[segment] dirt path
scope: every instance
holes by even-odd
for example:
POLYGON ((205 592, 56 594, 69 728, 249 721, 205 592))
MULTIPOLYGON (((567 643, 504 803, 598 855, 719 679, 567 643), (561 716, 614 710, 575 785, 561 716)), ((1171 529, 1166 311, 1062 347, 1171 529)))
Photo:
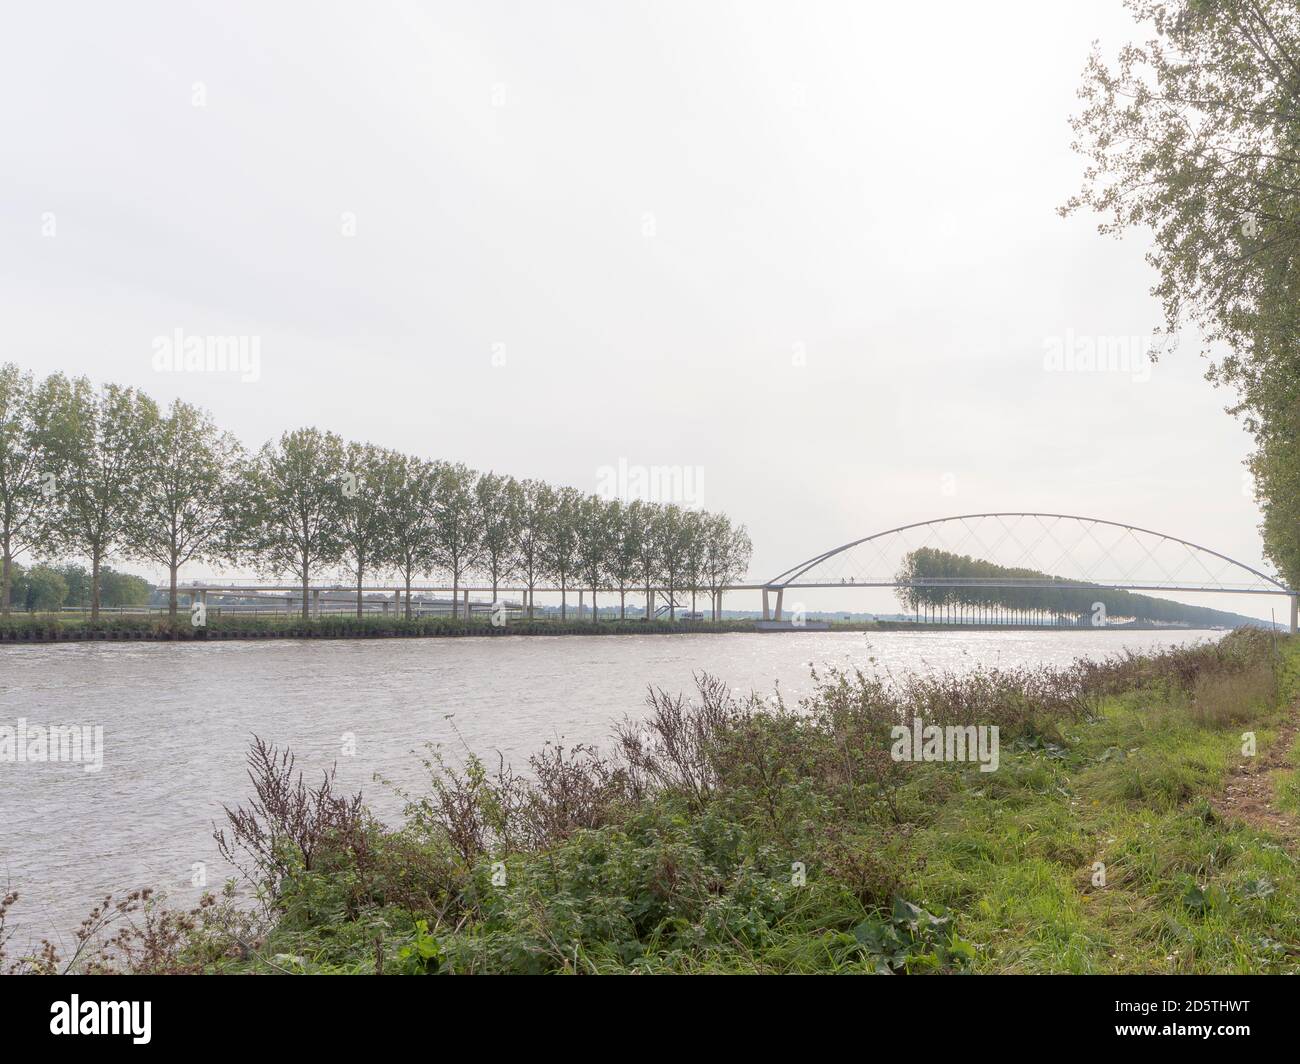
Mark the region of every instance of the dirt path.
POLYGON ((1275 740, 1263 756, 1243 758, 1232 771, 1223 793, 1211 799, 1213 809, 1227 821, 1242 821, 1255 828, 1275 834, 1294 845, 1300 841, 1300 818, 1277 808, 1274 802, 1275 779, 1279 772, 1292 769, 1288 756, 1300 728, 1300 706, 1296 706, 1288 720, 1283 723, 1275 740))

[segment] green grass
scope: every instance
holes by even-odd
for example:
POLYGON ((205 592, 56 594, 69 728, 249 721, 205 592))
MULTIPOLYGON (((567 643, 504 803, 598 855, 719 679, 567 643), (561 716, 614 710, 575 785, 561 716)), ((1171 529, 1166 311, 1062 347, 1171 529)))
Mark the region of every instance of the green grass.
MULTIPOLYGON (((920 841, 927 867, 914 888, 922 898, 959 910, 962 936, 979 945, 978 972, 1221 972, 1300 971, 1300 873, 1296 861, 1265 835, 1220 823, 1204 798, 1220 788, 1240 746, 1235 729, 1208 730, 1183 723, 1169 712, 1145 712, 1119 700, 1107 704, 1103 721, 1081 727, 1071 737, 1070 754, 1052 774, 1052 787, 1037 786, 1023 763, 1009 777, 1021 783, 1002 796, 979 795, 968 788, 947 805, 920 841), (1104 886, 1094 886, 1095 863, 1104 864, 1104 886)), ((1266 748, 1272 732, 1260 730, 1261 747, 1266 748)))

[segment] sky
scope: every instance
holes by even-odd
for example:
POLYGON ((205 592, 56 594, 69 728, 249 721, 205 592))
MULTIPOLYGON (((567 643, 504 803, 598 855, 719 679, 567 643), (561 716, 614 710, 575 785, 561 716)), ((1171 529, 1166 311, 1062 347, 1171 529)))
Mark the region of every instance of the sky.
MULTIPOLYGON (((915 520, 994 510, 1082 513, 1172 533, 1261 567, 1257 512, 1242 465, 1250 442, 1209 382, 1193 336, 1152 366, 1137 354, 1161 319, 1144 234, 1103 238, 1093 217, 1059 218, 1055 209, 1079 188, 1083 166, 1068 124, 1091 41, 1110 54, 1137 32, 1120 2, 876 5, 847 2, 285 3, 55 3, 13 7, 0 50, 0 360, 142 388, 158 400, 198 402, 251 447, 304 424, 401 450, 595 491, 620 467, 634 477, 676 472, 704 508, 725 511, 751 531, 756 582, 837 544, 915 520), (167 369, 167 351, 183 337, 242 336, 257 370, 167 369), (1052 354, 1079 342, 1122 352, 1116 369, 1059 368, 1052 354)), ((812 598, 812 608, 893 609, 891 596, 812 598)), ((1240 597, 1190 600, 1265 616, 1283 601, 1240 597)))

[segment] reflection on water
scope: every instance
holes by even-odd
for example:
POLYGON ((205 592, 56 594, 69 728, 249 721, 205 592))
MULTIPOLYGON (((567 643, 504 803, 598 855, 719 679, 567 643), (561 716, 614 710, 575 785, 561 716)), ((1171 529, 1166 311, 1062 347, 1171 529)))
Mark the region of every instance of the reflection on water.
POLYGON ((1075 631, 943 633, 793 633, 662 636, 264 642, 201 644, 72 644, 0 648, 0 723, 103 725, 103 771, 87 774, 79 764, 0 764, 0 880, 23 896, 12 914, 22 940, 68 934, 102 895, 149 885, 167 893, 175 904, 189 904, 200 892, 191 882, 195 864, 205 863, 210 888, 231 873, 219 860, 210 834, 224 803, 236 804, 249 792, 243 757, 253 734, 292 748, 309 776, 336 761, 341 784, 365 791, 370 807, 389 820, 400 815, 401 801, 374 776, 417 788, 421 781, 420 748, 428 741, 520 762, 547 739, 602 744, 620 718, 640 713, 648 683, 674 691, 691 688, 693 673, 709 670, 738 690, 769 693, 777 683, 791 701, 810 689, 809 664, 903 672, 1051 663, 1216 637, 1218 633, 1075 631), (342 756, 351 735, 356 754, 342 756))

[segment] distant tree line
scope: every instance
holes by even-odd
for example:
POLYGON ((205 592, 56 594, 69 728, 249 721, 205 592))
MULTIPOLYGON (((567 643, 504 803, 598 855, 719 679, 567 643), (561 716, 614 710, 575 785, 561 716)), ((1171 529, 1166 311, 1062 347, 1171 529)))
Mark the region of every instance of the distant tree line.
MULTIPOLYGON (((54 612, 66 607, 85 609, 89 606, 91 598, 91 573, 86 567, 74 564, 22 566, 14 562, 11 574, 11 602, 14 607, 33 612, 54 612)), ((142 577, 117 571, 106 565, 101 568, 99 584, 101 606, 111 608, 144 606, 150 603, 153 595, 153 585, 142 577)))
POLYGON ((906 555, 896 577, 900 586, 897 593, 902 606, 927 620, 988 623, 1088 623, 1098 602, 1102 604, 1108 617, 1153 622, 1212 626, 1235 623, 1234 615, 1204 607, 1190 606, 1164 599, 1107 588, 1030 569, 996 565, 991 562, 924 546, 906 555), (1071 586, 945 586, 947 581, 978 581, 1040 581, 1071 586), (935 581, 935 586, 926 586, 924 581, 935 581))
POLYGON ((357 590, 357 614, 361 614, 365 582, 390 575, 406 589, 406 616, 410 618, 412 581, 445 573, 456 597, 471 576, 488 582, 495 601, 501 584, 514 581, 526 587, 529 617, 535 589, 559 589, 564 618, 569 591, 580 590, 616 589, 624 618, 627 593, 664 588, 674 620, 678 595, 709 595, 713 619, 720 617, 720 594, 746 573, 752 548, 748 533, 724 515, 639 500, 626 502, 397 452, 309 427, 290 431, 250 454, 198 407, 177 400, 166 411, 138 390, 55 374, 40 382, 11 363, 0 367, 0 613, 11 610, 16 559, 25 554, 44 559, 78 557, 90 562, 88 597, 93 619, 104 601, 105 561, 115 556, 160 566, 169 573, 169 614, 176 621, 179 571, 188 563, 231 564, 302 584, 304 617, 309 615, 308 591, 312 580, 345 577, 357 590))

